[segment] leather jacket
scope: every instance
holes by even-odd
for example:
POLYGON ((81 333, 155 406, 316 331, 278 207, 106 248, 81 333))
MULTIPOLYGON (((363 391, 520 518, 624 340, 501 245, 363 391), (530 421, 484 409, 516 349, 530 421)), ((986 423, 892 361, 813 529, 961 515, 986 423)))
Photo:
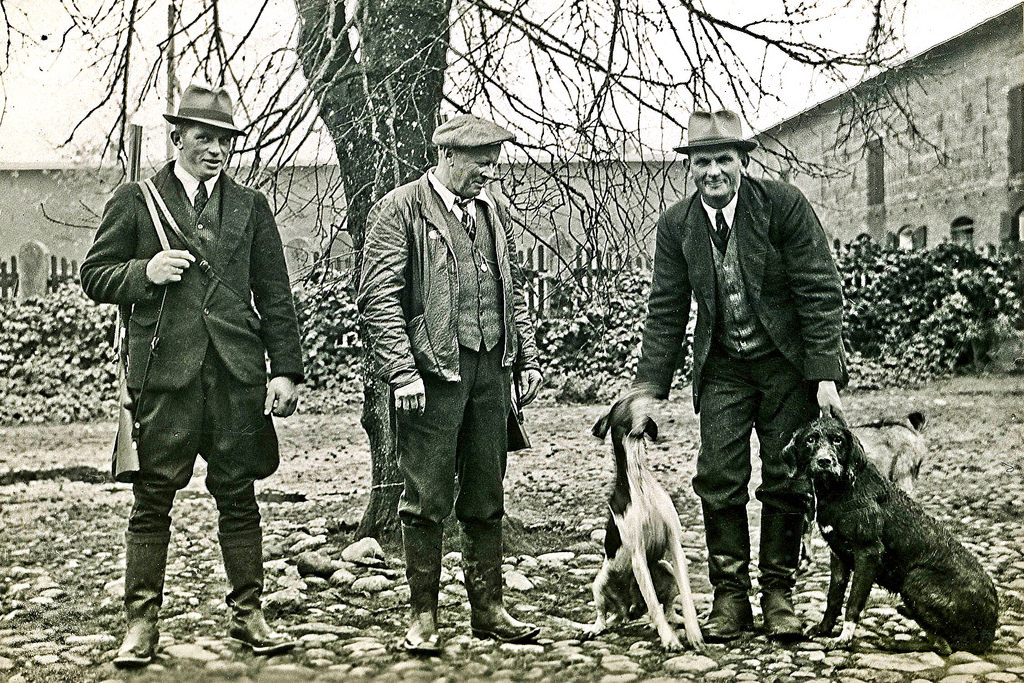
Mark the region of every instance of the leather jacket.
MULTIPOLYGON (((368 340, 372 372, 395 388, 409 384, 425 372, 449 381, 460 381, 457 318, 459 287, 457 262, 444 210, 425 175, 392 191, 379 200, 369 211, 357 303, 364 339, 368 340)), ((488 194, 495 235, 495 246, 501 282, 502 318, 505 332, 502 366, 519 370, 540 369, 534 333, 523 293, 522 278, 509 259, 512 242, 508 206, 488 194)))

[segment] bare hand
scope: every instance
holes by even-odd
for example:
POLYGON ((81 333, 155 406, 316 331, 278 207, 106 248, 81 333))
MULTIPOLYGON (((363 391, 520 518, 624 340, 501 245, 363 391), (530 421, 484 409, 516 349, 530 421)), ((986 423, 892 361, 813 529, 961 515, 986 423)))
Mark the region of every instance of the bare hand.
POLYGON ((416 412, 420 414, 424 413, 426 400, 424 384, 422 378, 417 378, 416 380, 399 388, 395 389, 395 406, 398 411, 416 412))
POLYGON ((298 396, 297 386, 291 378, 284 376, 277 376, 270 380, 268 384, 264 410, 265 415, 272 414, 279 417, 288 417, 294 412, 297 406, 298 396))
POLYGON ((522 386, 522 392, 520 398, 521 407, 529 404, 536 398, 543 383, 543 377, 541 372, 536 369, 528 369, 523 371, 521 378, 522 386))
POLYGON ((841 399, 834 381, 819 381, 817 392, 817 402, 822 415, 826 416, 830 415, 845 424, 846 422, 843 412, 843 408, 841 399))
POLYGON ((146 265, 146 275, 154 285, 163 285, 173 282, 179 282, 182 278, 182 273, 195 261, 195 257, 188 251, 182 250, 169 249, 157 253, 146 265))
POLYGON ((653 396, 645 392, 641 392, 637 396, 630 404, 631 429, 630 434, 633 436, 640 437, 644 434, 648 421, 658 422, 655 418, 657 413, 656 400, 653 396))

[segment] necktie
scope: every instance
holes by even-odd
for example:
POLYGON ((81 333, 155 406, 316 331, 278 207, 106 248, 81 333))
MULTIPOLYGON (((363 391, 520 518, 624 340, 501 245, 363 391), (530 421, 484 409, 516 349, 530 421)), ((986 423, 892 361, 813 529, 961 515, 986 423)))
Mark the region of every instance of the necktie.
POLYGON ((201 215, 209 199, 208 191, 204 182, 200 182, 194 201, 195 210, 197 215, 201 215))
POLYGON ((719 251, 724 253, 725 251, 730 231, 730 229, 726 221, 722 210, 717 210, 715 217, 716 226, 714 242, 719 251))
POLYGON ((476 228, 475 209, 474 197, 458 203, 462 210, 462 223, 471 241, 475 241, 476 228))

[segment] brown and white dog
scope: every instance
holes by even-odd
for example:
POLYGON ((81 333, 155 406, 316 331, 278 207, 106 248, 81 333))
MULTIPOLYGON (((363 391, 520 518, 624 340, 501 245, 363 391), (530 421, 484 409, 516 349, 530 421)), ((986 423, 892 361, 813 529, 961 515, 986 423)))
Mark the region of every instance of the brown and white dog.
MULTIPOLYGON (((911 495, 928 452, 928 447, 924 431, 928 419, 923 413, 914 411, 901 418, 889 417, 854 426, 850 428, 860 441, 866 456, 885 477, 898 488, 911 495)), ((801 571, 809 569, 812 555, 812 540, 815 528, 812 513, 806 526, 802 544, 801 561, 801 571)))
POLYGON ((874 583, 901 596, 906 612, 926 631, 939 650, 947 653, 951 647, 980 654, 993 644, 998 618, 998 598, 992 581, 977 559, 947 529, 893 483, 867 457, 862 443, 850 429, 831 417, 822 417, 797 431, 784 451, 798 472, 808 474, 814 487, 817 522, 832 552, 830 581, 825 612, 820 623, 810 631, 811 635, 830 635, 842 610, 845 593, 853 575, 840 635, 828 644, 833 647, 844 647, 852 641, 857 623, 874 583))
POLYGON ((680 595, 686 640, 692 648, 703 651, 704 645, 690 588, 686 559, 681 546, 682 529, 671 499, 645 464, 646 436, 656 439, 657 425, 649 419, 641 436, 630 436, 632 423, 630 405, 639 395, 635 392, 618 400, 607 415, 598 420, 593 429, 594 435, 603 439, 611 430, 615 464, 615 482, 609 501, 610 512, 606 526, 604 561, 592 587, 597 613, 596 622, 588 629, 591 634, 601 633, 610 623, 638 618, 645 606, 666 650, 680 649, 682 645, 666 614, 674 615, 674 599, 680 595))

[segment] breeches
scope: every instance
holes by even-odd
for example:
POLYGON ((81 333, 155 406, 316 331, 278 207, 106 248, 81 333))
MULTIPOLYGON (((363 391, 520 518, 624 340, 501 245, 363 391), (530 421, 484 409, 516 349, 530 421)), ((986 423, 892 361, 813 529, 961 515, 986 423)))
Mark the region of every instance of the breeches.
POLYGON ((258 467, 253 461, 259 450, 254 439, 266 437, 263 410, 266 386, 241 384, 230 375, 211 347, 206 354, 200 373, 182 389, 164 392, 145 392, 135 418, 140 422, 139 447, 140 469, 133 481, 134 503, 128 525, 129 537, 155 539, 169 535, 171 509, 176 492, 188 484, 192 476, 197 454, 208 463, 206 486, 217 502, 220 535, 258 534, 260 518, 253 482, 258 476, 258 467))
POLYGON ((404 490, 399 503, 399 516, 405 524, 441 523, 454 510, 461 522, 487 522, 499 520, 503 517, 503 478, 506 466, 507 418, 510 405, 510 372, 501 365, 503 345, 498 343, 491 351, 475 352, 460 346, 460 382, 447 382, 432 376, 424 376, 426 404, 423 415, 399 413, 397 420, 397 442, 399 466, 404 478, 404 490), (457 496, 455 490, 456 477, 459 485, 457 496))
POLYGON ((762 481, 755 494, 763 504, 785 512, 803 512, 809 509, 811 501, 810 482, 804 477, 797 477, 792 466, 783 461, 782 451, 795 430, 817 416, 816 382, 808 382, 792 364, 779 353, 753 361, 734 359, 714 349, 706 362, 700 401, 700 425, 701 443, 693 485, 695 492, 711 510, 747 504, 751 465, 750 440, 752 431, 756 431, 760 449, 762 481))

